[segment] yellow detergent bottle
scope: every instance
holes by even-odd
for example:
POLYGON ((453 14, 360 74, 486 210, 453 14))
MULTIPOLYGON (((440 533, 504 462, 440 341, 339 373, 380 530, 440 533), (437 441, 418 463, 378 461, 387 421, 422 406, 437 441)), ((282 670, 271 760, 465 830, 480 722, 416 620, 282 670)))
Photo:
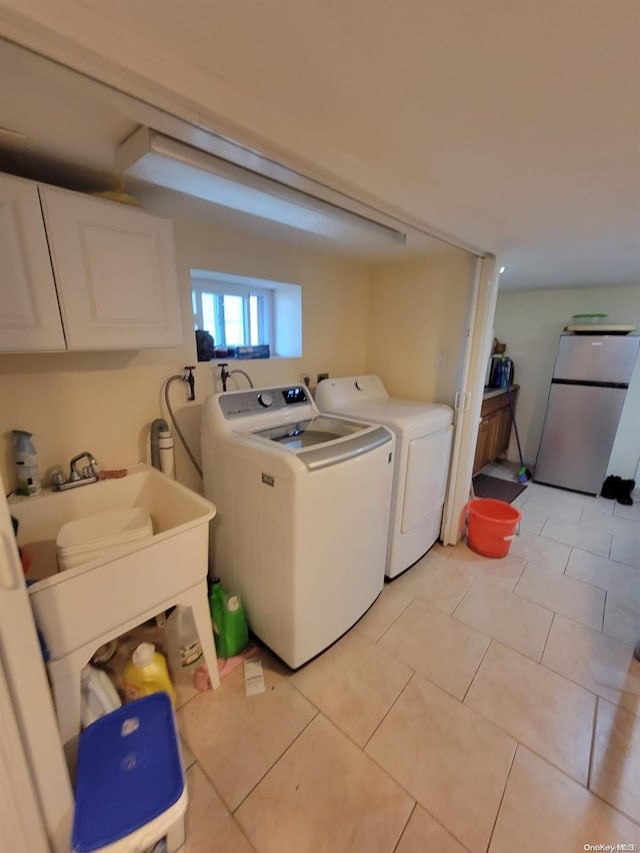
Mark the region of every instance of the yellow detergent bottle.
POLYGON ((176 695, 169 676, 166 660, 163 655, 155 651, 155 646, 151 643, 140 643, 133 653, 131 661, 127 664, 123 673, 123 690, 127 701, 163 691, 168 694, 175 709, 176 701, 176 695))

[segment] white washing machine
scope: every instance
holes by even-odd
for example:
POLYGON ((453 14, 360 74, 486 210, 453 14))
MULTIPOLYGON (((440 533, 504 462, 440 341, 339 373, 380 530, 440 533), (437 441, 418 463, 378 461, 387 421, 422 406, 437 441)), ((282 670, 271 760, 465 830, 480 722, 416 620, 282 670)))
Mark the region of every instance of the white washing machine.
POLYGON ((213 571, 221 577, 225 589, 242 594, 251 630, 292 668, 297 668, 333 643, 362 616, 383 589, 387 532, 393 480, 395 434, 383 427, 320 414, 306 386, 297 385, 213 394, 203 404, 201 438, 205 493, 218 507, 211 537, 213 571))
POLYGON ((374 375, 324 379, 317 386, 315 400, 320 411, 353 417, 367 422, 385 425, 395 433, 397 442, 386 566, 386 577, 393 578, 415 563, 438 540, 449 469, 451 447, 453 410, 445 405, 390 398, 380 378, 374 375))

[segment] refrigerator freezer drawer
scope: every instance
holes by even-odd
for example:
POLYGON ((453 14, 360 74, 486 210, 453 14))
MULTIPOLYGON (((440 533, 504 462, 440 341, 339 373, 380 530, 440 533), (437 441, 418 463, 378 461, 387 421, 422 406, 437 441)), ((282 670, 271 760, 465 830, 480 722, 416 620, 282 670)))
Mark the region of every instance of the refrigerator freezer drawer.
POLYGON ((595 335, 583 336, 561 335, 553 377, 559 379, 594 382, 622 383, 629 384, 638 350, 640 337, 595 335))
POLYGON ((545 419, 542 437, 534 474, 534 481, 592 494, 599 494, 607 469, 626 393, 625 389, 594 386, 552 384, 545 419))

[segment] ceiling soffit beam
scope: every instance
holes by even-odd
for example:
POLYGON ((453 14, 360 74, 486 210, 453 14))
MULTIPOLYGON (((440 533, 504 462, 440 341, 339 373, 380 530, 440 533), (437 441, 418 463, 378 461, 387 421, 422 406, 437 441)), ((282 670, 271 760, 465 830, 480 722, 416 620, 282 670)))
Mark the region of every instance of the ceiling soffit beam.
MULTIPOLYGON (((122 73, 121 69, 105 58, 88 51, 74 51, 74 61, 79 56, 78 64, 69 64, 69 44, 58 33, 47 30, 46 37, 32 21, 19 13, 10 21, 0 15, 1 40, 12 42, 63 76, 67 75, 75 88, 84 88, 87 93, 137 121, 153 126, 175 138, 241 166, 365 217, 373 210, 379 213, 389 227, 406 232, 409 237, 409 245, 413 244, 412 236, 434 239, 452 248, 480 257, 490 254, 490 250, 467 242, 381 200, 367 195, 361 188, 349 186, 345 180, 332 174, 323 175, 321 181, 306 176, 318 168, 309 163, 291 169, 278 159, 260 153, 255 146, 260 145, 259 141, 244 144, 239 141, 244 131, 229 127, 227 135, 219 129, 225 125, 222 117, 209 113, 199 104, 189 103, 166 90, 158 93, 157 88, 144 78, 122 73), (341 184, 344 190, 332 189, 341 184)), ((282 162, 289 156, 283 151, 282 162)))
MULTIPOLYGON (((191 149, 188 156, 195 152, 209 154, 229 167, 233 165, 285 187, 372 222, 407 236, 407 245, 414 248, 420 245, 421 238, 436 240, 452 248, 466 252, 481 258, 488 254, 487 250, 468 244, 457 238, 433 228, 403 213, 381 209, 323 183, 235 141, 203 128, 182 123, 183 132, 170 136, 173 144, 181 140, 191 149)), ((147 143, 145 133, 166 136, 149 128, 141 128, 123 143, 115 158, 119 164, 132 163, 136 150, 139 156, 147 143)), ((386 242, 401 245, 406 241, 396 238, 387 238, 386 242)), ((360 245, 368 243, 361 240, 360 245)))
POLYGON ((202 150, 145 127, 140 127, 116 149, 116 165, 121 172, 158 185, 285 225, 332 238, 351 245, 372 246, 383 244, 405 246, 407 237, 405 233, 378 218, 380 213, 368 208, 366 215, 341 207, 247 168, 242 167, 202 150))

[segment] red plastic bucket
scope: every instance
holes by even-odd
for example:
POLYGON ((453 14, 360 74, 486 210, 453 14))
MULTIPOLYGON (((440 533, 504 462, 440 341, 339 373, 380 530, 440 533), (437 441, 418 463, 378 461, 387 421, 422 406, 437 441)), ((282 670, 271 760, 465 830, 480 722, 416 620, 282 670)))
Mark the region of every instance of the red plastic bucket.
POLYGON ((472 500, 466 505, 468 530, 467 531, 467 544, 472 550, 481 555, 494 558, 504 557, 508 554, 512 540, 515 536, 521 519, 521 513, 507 502, 488 498, 477 498, 472 500))

